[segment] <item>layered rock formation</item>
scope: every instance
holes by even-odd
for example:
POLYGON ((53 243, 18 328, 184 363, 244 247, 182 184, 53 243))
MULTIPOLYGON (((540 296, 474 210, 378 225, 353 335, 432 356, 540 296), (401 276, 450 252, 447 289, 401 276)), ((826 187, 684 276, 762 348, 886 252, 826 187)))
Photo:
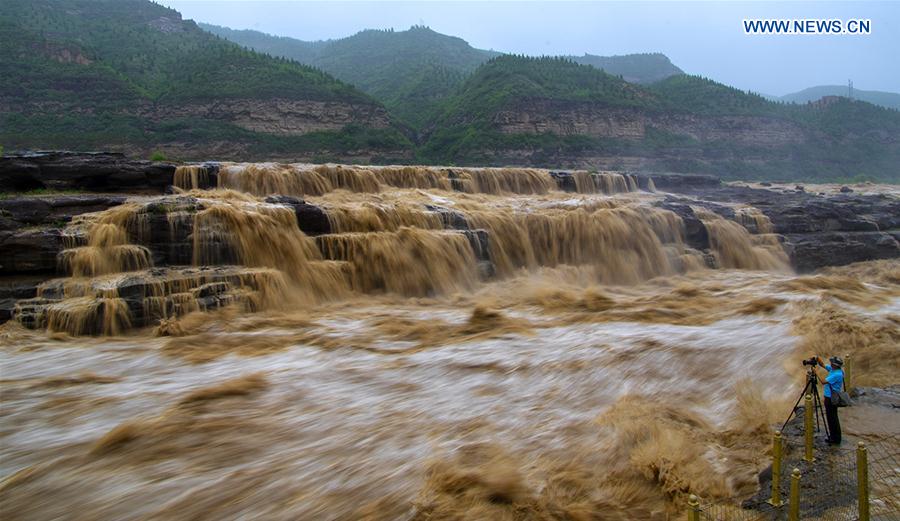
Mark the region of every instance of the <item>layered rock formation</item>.
POLYGON ((810 193, 802 189, 771 189, 726 185, 712 190, 699 186, 684 185, 667 187, 671 191, 690 197, 672 196, 666 204, 700 203, 728 216, 723 207, 711 204, 716 201, 749 205, 761 210, 770 219, 774 232, 784 236, 794 266, 798 271, 806 272, 827 266, 837 266, 865 260, 895 258, 900 256, 900 198, 892 194, 859 194, 852 192, 821 194, 810 193))
POLYGON ((228 122, 246 130, 274 135, 293 136, 320 131, 339 131, 348 125, 359 125, 371 128, 384 129, 390 127, 391 123, 387 112, 381 105, 332 101, 284 99, 229 99, 179 105, 148 105, 136 115, 155 121, 163 121, 180 118, 194 118, 228 122))
MULTIPOLYGON (((737 229, 787 253, 795 269, 802 272, 860 261, 900 257, 900 198, 894 193, 859 194, 850 190, 814 193, 801 189, 723 184, 716 176, 696 175, 505 169, 472 169, 429 167, 324 167, 241 170, 214 162, 179 168, 172 164, 131 161, 117 154, 42 153, 0 160, 0 175, 12 190, 80 189, 82 193, 9 194, 0 201, 0 322, 18 313, 24 323, 35 326, 47 323, 47 312, 62 301, 64 283, 51 279, 71 273, 78 263, 91 274, 109 273, 100 257, 109 257, 127 274, 129 269, 159 268, 128 277, 116 277, 84 291, 100 296, 118 292, 115 310, 129 317, 129 326, 148 325, 175 312, 209 308, 247 298, 245 288, 254 288, 252 281, 240 279, 241 268, 231 268, 246 256, 217 221, 198 220, 198 215, 219 212, 217 201, 186 194, 163 195, 180 187, 206 189, 223 186, 223 173, 258 176, 241 182, 272 183, 248 208, 263 213, 251 219, 279 216, 286 207, 301 237, 309 237, 318 262, 350 263, 357 284, 370 289, 386 284, 378 278, 361 280, 359 271, 368 268, 352 257, 358 248, 370 249, 354 231, 359 228, 384 233, 384 248, 423 241, 425 236, 394 236, 399 227, 418 223, 436 243, 462 237, 468 253, 456 251, 477 264, 478 278, 489 279, 499 275, 497 261, 508 275, 510 259, 492 259, 495 241, 512 248, 501 214, 488 219, 456 209, 435 195, 430 203, 411 203, 403 208, 376 209, 383 224, 365 224, 370 217, 355 214, 351 228, 341 221, 356 210, 310 203, 303 198, 278 192, 304 189, 301 180, 317 179, 316 191, 339 189, 367 192, 400 188, 432 188, 466 192, 543 194, 549 190, 600 195, 640 191, 656 192, 643 207, 648 216, 657 208, 678 216, 674 240, 699 253, 701 265, 728 267, 728 260, 714 253, 723 233, 737 229), (97 213, 119 207, 125 212, 111 220, 97 213), (180 298, 158 288, 177 285, 180 298), (202 265, 217 265, 211 272, 202 265)), ((90 313, 107 313, 100 308, 90 308, 90 313)))
POLYGON ((615 107, 601 103, 560 100, 524 99, 515 105, 494 115, 491 122, 496 130, 505 134, 534 134, 549 133, 565 136, 581 135, 602 138, 637 140, 645 138, 648 132, 655 130, 707 143, 722 140, 741 145, 764 146, 782 146, 786 144, 802 142, 805 138, 803 129, 795 123, 783 119, 755 116, 702 116, 683 113, 661 112, 615 107))
POLYGON ((123 154, 103 152, 95 153, 51 151, 0 156, 0 184, 5 190, 22 191, 39 189, 88 191, 97 192, 161 193, 171 185, 176 166, 170 163, 127 159, 123 154))

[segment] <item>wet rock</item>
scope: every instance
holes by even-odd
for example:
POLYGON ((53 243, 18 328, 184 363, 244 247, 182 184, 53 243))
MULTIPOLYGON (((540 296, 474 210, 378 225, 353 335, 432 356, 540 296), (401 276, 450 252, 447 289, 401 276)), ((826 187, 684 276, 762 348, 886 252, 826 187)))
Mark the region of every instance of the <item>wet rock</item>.
POLYGON ((571 171, 551 171, 550 174, 556 182, 559 190, 566 192, 577 192, 577 188, 574 176, 571 171))
POLYGON ((467 184, 466 180, 461 178, 458 172, 451 169, 446 169, 445 171, 450 182, 452 189, 456 191, 462 192, 466 192, 469 187, 467 184))
POLYGON ((39 273, 55 273, 57 265, 57 255, 62 249, 61 229, 56 228, 41 227, 37 228, 27 228, 14 231, 0 231, 0 275, 39 273))
POLYGON ((288 206, 294 209, 297 218, 298 226, 305 234, 312 236, 327 234, 332 232, 330 222, 326 213, 323 209, 317 206, 307 203, 302 199, 292 196, 275 195, 266 197, 265 201, 269 203, 288 206))
POLYGON ((852 193, 853 191, 852 189, 847 186, 843 186, 840 188, 840 192, 843 193, 852 193))
POLYGON ((460 232, 464 234, 467 237, 475 255, 477 261, 491 262, 489 244, 489 235, 488 231, 481 229, 475 230, 464 230, 460 232))
POLYGON ((205 170, 206 174, 205 179, 202 179, 199 188, 204 189, 214 189, 218 187, 218 179, 220 168, 220 164, 216 162, 207 162, 200 165, 205 170))
POLYGON ((671 211, 681 217, 685 227, 685 243, 690 247, 699 250, 706 250, 710 247, 708 231, 706 227, 695 214, 690 205, 676 198, 668 197, 665 200, 657 204, 658 207, 671 211))
POLYGON ((460 231, 467 237, 475 255, 479 276, 483 280, 488 280, 496 275, 496 269, 490 255, 490 233, 486 230, 478 229, 476 230, 466 230, 460 231))
POLYGON ((721 185, 721 180, 717 177, 709 175, 699 174, 655 173, 641 173, 635 174, 639 188, 643 190, 647 190, 651 178, 656 188, 663 191, 667 191, 680 192, 686 190, 707 189, 716 188, 721 185))
POLYGON ((175 265, 188 265, 193 263, 194 236, 193 232, 194 216, 201 206, 195 197, 188 196, 178 196, 158 200, 145 204, 144 211, 147 221, 145 226, 129 229, 129 242, 147 247, 150 253, 155 266, 175 265))
MULTIPOLYGON (((237 288, 253 289, 254 277, 250 276, 255 270, 241 267, 223 266, 219 267, 177 268, 157 268, 128 274, 115 280, 113 285, 105 284, 101 293, 108 294, 112 291, 127 307, 130 327, 137 328, 155 325, 159 319, 180 315, 196 309, 204 310, 215 309, 240 300, 241 296, 232 291, 237 288)), ((65 286, 68 279, 54 279, 41 284, 41 297, 30 296, 17 301, 13 317, 27 328, 42 328, 47 326, 48 307, 63 301, 66 297, 65 286)), ((105 306, 98 306, 95 313, 78 334, 100 334, 106 311, 105 306)))
POLYGON ((172 184, 176 165, 169 163, 127 159, 123 154, 103 152, 89 152, 43 151, 0 156, 0 185, 15 192, 37 189, 71 190, 101 192, 130 192, 143 191, 153 193, 163 193, 166 187, 172 184))
POLYGON ((229 284, 225 282, 206 283, 193 291, 193 292, 196 297, 202 299, 221 294, 229 290, 229 284))
POLYGON ((126 200, 126 196, 86 194, 82 195, 32 196, 13 197, 8 199, 0 200, 0 215, 11 221, 11 226, 18 227, 37 225, 59 224, 69 221, 73 216, 81 214, 100 211, 123 204, 126 200))
POLYGON ((15 278, 0 278, 0 324, 4 323, 12 318, 17 301, 24 299, 34 298, 37 293, 37 286, 44 281, 44 278, 13 277, 15 278))
POLYGON ((749 205, 758 208, 771 220, 775 232, 786 237, 785 247, 795 268, 803 272, 826 266, 834 266, 869 260, 900 257, 900 250, 897 246, 897 231, 900 227, 900 198, 886 194, 863 195, 855 193, 831 194, 821 195, 808 192, 767 190, 742 186, 724 185, 716 189, 692 188, 683 191, 689 198, 671 194, 661 206, 675 211, 684 218, 689 214, 678 205, 700 205, 727 218, 732 218, 721 211, 723 202, 749 205))
POLYGON ((785 236, 792 247, 791 258, 796 269, 801 272, 809 272, 823 267, 844 265, 865 260, 888 259, 900 257, 900 244, 895 236, 889 233, 877 232, 821 232, 823 233, 791 234, 785 236))
POLYGON ((13 221, 17 222, 19 226, 24 226, 44 223, 51 210, 50 204, 48 200, 41 198, 36 198, 24 197, 2 200, 0 200, 0 209, 3 213, 3 216, 13 221))
POLYGON ((424 206, 428 211, 437 213, 441 219, 444 228, 448 229, 465 230, 469 229, 469 225, 464 214, 444 207, 429 204, 424 206))
POLYGON ((893 385, 885 388, 863 387, 851 387, 851 395, 854 399, 854 404, 863 405, 873 405, 883 407, 890 409, 900 409, 900 385, 893 385))

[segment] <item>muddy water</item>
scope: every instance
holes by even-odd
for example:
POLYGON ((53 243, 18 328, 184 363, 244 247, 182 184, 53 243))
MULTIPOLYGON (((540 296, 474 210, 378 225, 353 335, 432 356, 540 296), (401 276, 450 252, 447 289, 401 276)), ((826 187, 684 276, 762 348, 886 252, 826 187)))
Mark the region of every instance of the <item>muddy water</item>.
MULTIPOLYGON (((603 288, 614 305, 603 311, 586 312, 601 290, 567 286, 573 274, 545 273, 539 285, 500 283, 470 297, 416 302, 390 299, 335 305, 310 313, 208 314, 183 318, 185 337, 59 338, 6 325, 3 334, 10 345, 3 350, 3 510, 16 519, 235 519, 246 515, 272 519, 405 519, 429 515, 435 518, 564 518, 563 511, 618 512, 614 517, 656 519, 679 510, 672 500, 689 491, 722 496, 752 492, 758 468, 764 463, 768 428, 797 391, 795 367, 803 339, 792 323, 808 302, 819 303, 816 295, 777 289, 794 277, 744 272, 718 272, 617 290, 603 288), (721 305, 689 320, 666 320, 647 313, 674 295, 684 305, 709 298, 721 305), (772 312, 750 311, 739 306, 765 297, 782 299, 772 312), (472 311, 493 298, 507 302, 488 313, 472 311), (216 351, 209 357, 190 357, 191 350, 216 351)), ((894 289, 876 285, 871 292, 884 298, 870 312, 896 316, 900 308, 894 289)), ((861 309, 839 304, 851 314, 861 309)))
MULTIPOLYGON (((117 336, 84 337, 65 327, 29 330, 14 322, 0 327, 3 401, 0 433, 0 508, 7 519, 594 519, 663 519, 680 514, 687 493, 713 498, 753 494, 758 471, 766 464, 771 425, 779 423, 800 387, 803 355, 851 354, 858 384, 896 384, 900 274, 898 262, 871 263, 803 277, 790 274, 776 243, 766 239, 765 217, 744 209, 757 235, 705 215, 722 269, 712 270, 684 242, 683 224, 674 214, 649 207, 660 195, 633 192, 628 178, 576 179, 584 194, 555 193, 539 173, 474 170, 457 179, 468 192, 448 192, 443 178, 412 170, 354 170, 259 166, 274 191, 293 188, 326 209, 337 233, 315 241, 298 230, 292 213, 247 194, 196 191, 194 254, 210 254, 207 245, 229 236, 239 262, 268 274, 242 291, 262 294, 215 311, 174 314, 153 326, 117 336), (423 204, 448 206, 497 238, 490 246, 496 275, 481 277, 468 242, 440 227, 423 204)), ((139 266, 96 260, 108 248, 134 247, 115 226, 143 218, 137 210, 86 218, 85 263, 100 277, 139 266)), ((80 289, 68 299, 120 299, 114 295, 87 291, 98 284, 85 267, 66 286, 80 289)), ((271 192, 244 173, 254 168, 233 168, 231 185, 257 195, 271 192)), ((183 182, 198 185, 202 172, 185 170, 183 182)), ((175 294, 194 295, 188 283, 175 294)))

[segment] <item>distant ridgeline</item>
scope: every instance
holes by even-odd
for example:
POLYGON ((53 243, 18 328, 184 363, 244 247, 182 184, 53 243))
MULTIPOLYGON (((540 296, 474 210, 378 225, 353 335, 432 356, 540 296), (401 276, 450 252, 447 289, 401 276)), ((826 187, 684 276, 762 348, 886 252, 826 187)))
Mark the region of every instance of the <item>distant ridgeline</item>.
MULTIPOLYGON (((851 94, 847 85, 829 85, 827 86, 818 86, 812 87, 776 98, 769 98, 778 101, 783 101, 795 103, 806 103, 815 102, 826 96, 836 96, 849 97, 851 94)), ((900 110, 900 93, 852 89, 852 95, 853 99, 863 101, 884 107, 900 110)))
POLYGON ((588 54, 581 56, 573 56, 569 58, 578 63, 595 67, 613 75, 620 76, 626 81, 634 83, 648 84, 665 79, 671 76, 685 74, 682 70, 673 64, 663 53, 647 53, 616 56, 600 56, 588 54))
POLYGON ((341 40, 309 42, 211 26, 199 27, 173 10, 145 0, 5 0, 0 16, 0 144, 7 150, 26 148, 111 149, 145 157, 157 149, 170 157, 187 160, 216 159, 543 166, 553 168, 622 169, 711 173, 727 178, 798 180, 872 179, 900 182, 900 112, 834 96, 802 106, 773 101, 698 77, 685 75, 662 54, 527 58, 471 48, 465 41, 416 26, 406 31, 365 31, 341 40))
MULTIPOLYGON (((238 30, 201 23, 202 28, 231 41, 263 53, 289 58, 321 69, 379 99, 393 113, 417 129, 432 120, 442 100, 449 96, 480 64, 502 53, 474 48, 460 38, 444 35, 422 26, 414 26, 405 31, 381 30, 366 30, 349 37, 335 40, 309 42, 286 37, 279 37, 252 30, 238 30)), ((683 72, 664 55, 656 53, 618 56, 597 56, 588 54, 570 58, 574 61, 598 68, 631 82, 651 83, 683 72)))

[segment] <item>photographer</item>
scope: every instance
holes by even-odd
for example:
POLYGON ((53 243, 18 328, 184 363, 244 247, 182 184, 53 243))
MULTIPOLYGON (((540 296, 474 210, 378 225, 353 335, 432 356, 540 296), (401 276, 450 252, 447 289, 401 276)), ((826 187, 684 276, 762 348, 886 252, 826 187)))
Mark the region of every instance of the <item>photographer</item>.
POLYGON ((818 379, 823 385, 824 405, 830 438, 827 443, 839 445, 841 442, 841 428, 838 416, 838 410, 837 406, 832 399, 832 392, 836 393, 843 390, 844 380, 844 374, 842 369, 843 363, 841 358, 834 356, 829 359, 830 364, 826 365, 820 357, 816 357, 817 364, 828 372, 827 376, 823 377, 816 367, 816 375, 818 379))

